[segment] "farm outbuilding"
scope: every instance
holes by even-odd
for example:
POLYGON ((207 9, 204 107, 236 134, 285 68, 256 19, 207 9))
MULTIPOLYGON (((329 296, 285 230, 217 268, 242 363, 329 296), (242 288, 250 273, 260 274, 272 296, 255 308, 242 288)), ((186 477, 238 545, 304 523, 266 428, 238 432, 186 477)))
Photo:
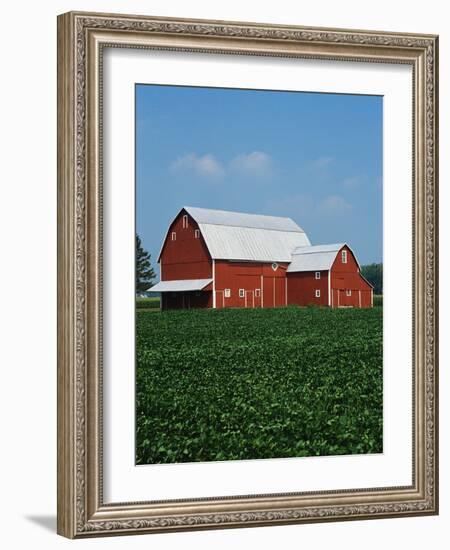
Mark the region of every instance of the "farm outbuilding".
POLYGON ((151 292, 161 292, 161 309, 242 307, 248 308, 279 307, 296 304, 302 306, 313 304, 332 307, 373 307, 373 288, 360 272, 360 266, 354 253, 347 243, 312 246, 304 231, 291 218, 240 213, 191 207, 184 207, 173 220, 166 233, 158 260, 160 267, 160 282, 151 288, 151 292))

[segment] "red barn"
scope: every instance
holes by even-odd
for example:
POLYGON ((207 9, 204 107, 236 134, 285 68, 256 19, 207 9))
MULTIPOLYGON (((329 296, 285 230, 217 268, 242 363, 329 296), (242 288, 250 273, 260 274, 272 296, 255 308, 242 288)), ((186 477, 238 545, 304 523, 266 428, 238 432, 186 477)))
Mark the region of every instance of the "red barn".
POLYGON ((334 307, 373 307, 373 288, 360 273, 360 267, 354 253, 347 244, 312 246, 305 232, 290 218, 258 215, 190 207, 184 207, 169 226, 158 260, 160 264, 160 282, 151 288, 152 292, 161 292, 161 309, 244 307, 250 308, 279 307, 294 304, 303 306, 313 304, 334 307))

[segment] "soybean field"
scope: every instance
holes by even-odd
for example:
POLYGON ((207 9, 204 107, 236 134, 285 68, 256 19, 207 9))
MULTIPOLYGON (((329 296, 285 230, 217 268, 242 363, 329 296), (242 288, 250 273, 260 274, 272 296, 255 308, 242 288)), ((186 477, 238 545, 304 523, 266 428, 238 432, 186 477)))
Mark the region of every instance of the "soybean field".
POLYGON ((136 309, 136 464, 193 462, 374 453, 383 452, 382 431, 383 366, 382 361, 382 306, 371 309, 342 309, 286 307, 277 309, 258 309, 186 310, 158 312, 136 309))

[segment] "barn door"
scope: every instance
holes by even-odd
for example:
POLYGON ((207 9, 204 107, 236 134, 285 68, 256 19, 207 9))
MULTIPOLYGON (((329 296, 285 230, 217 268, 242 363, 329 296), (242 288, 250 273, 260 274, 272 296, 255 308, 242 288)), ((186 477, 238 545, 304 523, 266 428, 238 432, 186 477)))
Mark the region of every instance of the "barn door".
POLYGON ((279 278, 274 278, 274 307, 281 307, 286 305, 286 279, 278 277, 279 278))
POLYGON ((358 304, 355 302, 355 298, 357 301, 358 299, 357 291, 345 289, 340 289, 339 292, 339 307, 354 307, 358 304))
POLYGON ((225 307, 225 300, 224 291, 222 290, 217 290, 216 292, 215 290, 216 296, 216 309, 220 309, 225 307))
POLYGON ((255 291, 245 291, 245 307, 248 308, 253 308, 255 307, 254 292, 255 291))

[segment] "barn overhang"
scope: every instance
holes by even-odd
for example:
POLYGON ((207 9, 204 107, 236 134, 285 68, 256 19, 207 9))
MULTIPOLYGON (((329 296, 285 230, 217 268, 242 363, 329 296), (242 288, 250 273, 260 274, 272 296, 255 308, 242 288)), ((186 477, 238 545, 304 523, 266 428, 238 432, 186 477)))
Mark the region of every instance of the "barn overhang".
POLYGON ((162 281, 158 283, 149 289, 148 290, 152 292, 178 292, 197 291, 204 290, 208 285, 212 283, 213 279, 194 279, 192 280, 182 280, 162 281))

